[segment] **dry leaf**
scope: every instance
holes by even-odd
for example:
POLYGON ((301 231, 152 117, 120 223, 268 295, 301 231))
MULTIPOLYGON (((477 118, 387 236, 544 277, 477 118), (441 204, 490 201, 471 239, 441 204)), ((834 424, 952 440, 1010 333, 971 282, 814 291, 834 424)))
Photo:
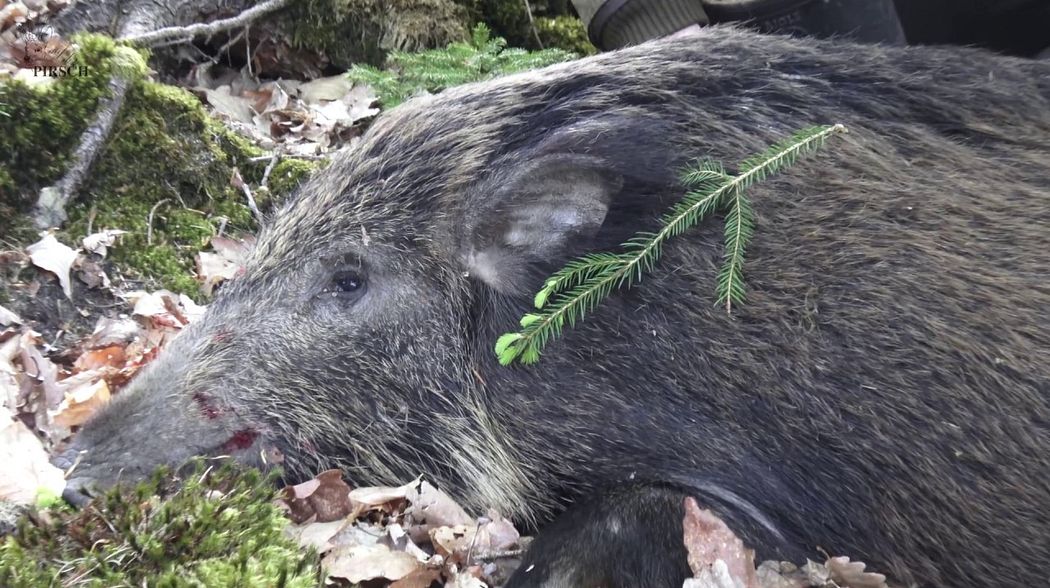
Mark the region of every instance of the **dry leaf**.
POLYGON ((315 548, 322 554, 336 545, 331 540, 351 523, 345 520, 338 520, 327 522, 314 522, 301 525, 288 525, 284 532, 301 546, 315 548))
POLYGON ((405 512, 414 518, 416 522, 425 523, 431 526, 444 526, 469 525, 474 523, 474 519, 450 497, 427 482, 423 480, 419 486, 410 488, 405 496, 412 506, 405 512))
POLYGON ((352 583, 375 579, 398 580, 405 577, 422 566, 414 556, 407 553, 393 551, 383 545, 378 544, 370 546, 335 547, 322 559, 322 565, 328 576, 346 579, 352 583))
POLYGON ((756 574, 760 588, 806 588, 811 585, 805 580, 798 567, 790 563, 767 560, 761 563, 756 570, 756 574))
POLYGON ((84 423, 96 412, 110 400, 110 391, 106 381, 97 374, 91 374, 99 379, 91 383, 77 386, 67 392, 64 400, 52 414, 52 423, 57 426, 68 428, 84 423))
POLYGON ((402 578, 390 584, 389 588, 429 588, 433 582, 438 581, 442 575, 440 570, 427 568, 422 568, 414 571, 402 578))
POLYGON ((252 108, 253 100, 244 97, 233 95, 229 85, 224 85, 214 89, 201 88, 206 95, 207 102, 213 107, 214 111, 234 121, 242 123, 251 123, 253 114, 252 108))
POLYGON ((82 248, 86 251, 93 252, 103 257, 107 256, 108 248, 114 244, 116 237, 128 233, 126 231, 115 229, 108 229, 86 236, 82 241, 82 248))
POLYGON ((357 503, 368 506, 380 506, 395 501, 406 499, 408 493, 417 487, 421 481, 421 477, 407 484, 397 487, 365 487, 352 490, 349 494, 350 499, 357 503))
POLYGON ((282 501, 288 508, 290 517, 295 523, 301 523, 306 521, 327 522, 339 520, 349 515, 355 509, 349 497, 350 488, 342 479, 340 470, 334 469, 321 473, 312 480, 293 486, 284 487, 283 491, 284 497, 282 501))
POLYGON ((80 355, 75 361, 73 366, 75 371, 78 372, 97 370, 101 368, 111 368, 118 369, 122 367, 126 364, 127 358, 125 352, 125 346, 121 344, 115 344, 104 347, 87 351, 80 355))
POLYGON ((133 320, 123 314, 121 318, 113 318, 103 317, 99 319, 91 335, 83 346, 89 349, 94 349, 118 345, 127 345, 141 335, 141 327, 133 320))
POLYGON ((309 82, 300 84, 298 88, 299 97, 304 101, 308 103, 337 100, 349 93, 353 87, 353 82, 344 74, 316 79, 309 82))
MULTIPOLYGON (((17 375, 19 371, 12 362, 20 352, 20 337, 12 337, 0 344, 0 408, 5 408, 14 413, 20 401, 20 387, 17 375)), ((4 414, 1 409, 0 414, 4 414)))
POLYGON ((831 580, 837 584, 851 588, 888 588, 885 575, 865 571, 866 565, 862 562, 851 562, 849 557, 841 556, 828 558, 825 564, 829 572, 831 580))
POLYGON ((452 578, 446 585, 447 588, 487 588, 487 585, 482 581, 473 575, 465 571, 453 574, 452 578))
POLYGON ((23 371, 29 379, 25 380, 24 384, 31 381, 40 385, 43 389, 46 406, 51 409, 57 407, 64 398, 65 392, 58 382, 58 369, 52 361, 41 353, 37 346, 39 339, 39 334, 32 331, 26 331, 20 337, 20 362, 23 367, 23 371))
POLYGON ((744 582, 739 578, 733 576, 724 560, 719 559, 709 566, 703 569, 697 574, 695 578, 687 579, 683 584, 683 588, 744 588, 744 582))
POLYGON ((27 251, 33 264, 40 268, 53 273, 58 277, 61 286, 67 298, 72 299, 70 279, 70 270, 77 257, 77 251, 59 242, 52 234, 48 233, 39 241, 27 247, 27 251))
POLYGON ((753 551, 745 548, 742 542, 728 527, 724 522, 709 510, 701 509, 693 497, 685 498, 685 515, 683 520, 684 534, 684 542, 687 549, 689 564, 697 578, 702 578, 702 574, 709 570, 706 575, 712 581, 724 582, 724 578, 717 575, 722 569, 711 567, 721 561, 725 567, 725 572, 729 574, 737 588, 759 588, 755 571, 753 551))
POLYGON ((22 324, 22 319, 15 313, 1 306, 0 307, 0 325, 5 327, 15 325, 22 324))
POLYGON ((39 488, 46 488, 56 495, 60 495, 65 486, 63 472, 50 464, 49 458, 40 441, 22 422, 17 420, 5 410, 0 410, 0 499, 6 500, 20 504, 31 504, 35 502, 39 488))
POLYGON ((103 265, 99 262, 82 257, 77 265, 79 266, 78 278, 91 289, 102 288, 108 288, 110 285, 110 281, 103 268, 103 265))

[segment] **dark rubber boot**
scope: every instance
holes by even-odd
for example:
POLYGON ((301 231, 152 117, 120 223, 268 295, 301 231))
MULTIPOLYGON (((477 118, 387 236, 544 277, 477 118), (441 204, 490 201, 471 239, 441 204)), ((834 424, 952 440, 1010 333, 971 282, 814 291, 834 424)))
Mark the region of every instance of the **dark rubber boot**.
POLYGON ((862 42, 905 45, 905 37, 892 0, 703 0, 705 10, 712 22, 745 22, 763 32, 822 37, 843 37, 862 42))
POLYGON ((701 0, 572 0, 584 24, 588 24, 588 35, 593 44, 603 50, 612 50, 669 35, 692 25, 707 25, 708 21, 701 0))

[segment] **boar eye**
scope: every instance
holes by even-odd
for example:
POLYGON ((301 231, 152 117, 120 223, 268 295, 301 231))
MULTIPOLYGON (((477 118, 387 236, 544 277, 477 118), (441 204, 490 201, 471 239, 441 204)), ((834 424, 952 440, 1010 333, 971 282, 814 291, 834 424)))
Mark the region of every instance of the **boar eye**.
POLYGON ((322 292, 324 294, 329 294, 336 297, 356 298, 362 294, 365 288, 365 281, 363 277, 359 272, 352 270, 341 270, 334 273, 329 284, 322 292))

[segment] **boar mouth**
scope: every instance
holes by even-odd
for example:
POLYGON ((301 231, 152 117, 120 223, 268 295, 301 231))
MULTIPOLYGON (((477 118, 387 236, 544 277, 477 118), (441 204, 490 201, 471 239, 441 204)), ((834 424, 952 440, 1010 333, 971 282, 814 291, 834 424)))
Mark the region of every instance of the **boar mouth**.
MULTIPOLYGON (((95 464, 86 460, 91 453, 90 448, 83 447, 75 437, 68 447, 52 456, 51 464, 65 472, 66 478, 66 486, 62 493, 62 499, 75 508, 83 508, 95 498, 103 493, 109 486, 130 481, 137 481, 148 476, 151 472, 132 467, 114 467, 116 476, 100 476, 93 472, 99 467, 107 464, 95 464)), ((215 447, 201 449, 189 452, 186 458, 176 463, 167 464, 177 471, 188 465, 192 459, 199 457, 209 459, 242 457, 258 444, 262 436, 256 428, 245 428, 234 432, 227 440, 215 447)))

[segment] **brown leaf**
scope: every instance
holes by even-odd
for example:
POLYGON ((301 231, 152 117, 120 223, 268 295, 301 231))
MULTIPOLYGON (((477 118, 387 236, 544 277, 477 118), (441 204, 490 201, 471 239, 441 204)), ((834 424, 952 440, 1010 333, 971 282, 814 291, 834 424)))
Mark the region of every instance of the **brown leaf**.
POLYGON ((322 565, 328 576, 345 579, 351 582, 361 582, 375 579, 398 580, 421 568, 422 564, 413 556, 407 553, 394 551, 383 545, 378 544, 370 546, 335 547, 322 559, 322 565))
POLYGON ((77 277, 86 285, 91 289, 106 288, 110 287, 110 282, 101 263, 82 257, 78 265, 77 277))
POLYGON ((410 573, 404 577, 390 584, 389 588, 429 588, 433 582, 437 581, 441 578, 441 574, 440 570, 424 568, 420 568, 410 573))
POLYGON ((418 522, 427 524, 431 526, 444 526, 467 525, 473 524, 474 520, 469 516, 465 510, 446 494, 427 482, 422 480, 418 488, 413 487, 407 491, 405 496, 412 505, 406 512, 418 522))
MULTIPOLYGON (((97 379, 96 381, 79 385, 70 389, 66 393, 65 398, 52 415, 52 423, 57 426, 69 428, 85 422, 110 400, 110 393, 108 385, 104 379, 97 379)), ((93 374, 97 378, 101 378, 97 374, 93 374)))
POLYGON ((761 588, 806 588, 810 585, 804 577, 797 566, 786 562, 781 562, 766 560, 757 567, 756 575, 761 588))
POLYGON ((386 509, 392 503, 397 503, 404 502, 409 492, 415 488, 420 484, 421 478, 418 478, 407 484, 397 487, 367 487, 357 488, 351 491, 349 495, 352 501, 365 507, 386 509))
POLYGON ((849 557, 841 556, 828 558, 825 564, 830 574, 830 579, 838 585, 850 588, 888 588, 886 581, 886 576, 882 574, 864 571, 866 566, 862 561, 851 562, 849 557))
POLYGON ((685 515, 683 519, 684 541, 688 554, 688 562, 695 575, 721 573, 721 566, 715 567, 716 562, 721 562, 730 577, 744 588, 759 588, 755 571, 753 551, 746 549, 743 543, 728 527, 724 522, 709 510, 701 509, 694 498, 689 497, 685 499, 685 515))
POLYGON ((349 520, 340 520, 326 522, 314 522, 301 525, 288 525, 284 531, 300 545, 306 547, 312 547, 323 553, 334 547, 333 538, 351 524, 349 520))
POLYGON ((104 347, 87 351, 81 354, 75 361, 73 367, 76 372, 81 372, 106 368, 120 369, 124 366, 127 360, 125 353, 125 346, 120 344, 115 344, 104 347))
POLYGON ((284 488, 283 502, 288 506, 290 518, 298 524, 309 520, 319 522, 329 522, 344 518, 354 510, 353 505, 349 498, 350 488, 342 479, 340 470, 335 469, 322 472, 312 480, 297 485, 284 488))
POLYGON ((107 256, 108 248, 113 245, 117 237, 127 233, 127 231, 113 229, 112 228, 86 236, 82 241, 83 250, 98 254, 102 257, 107 256))
POLYGON ((474 539, 477 527, 473 525, 458 525, 453 527, 444 526, 430 529, 429 534, 432 545, 436 553, 456 563, 464 563, 474 539))
POLYGON ((1 306, 0 307, 0 325, 5 327, 15 325, 22 324, 22 319, 15 313, 1 306))

